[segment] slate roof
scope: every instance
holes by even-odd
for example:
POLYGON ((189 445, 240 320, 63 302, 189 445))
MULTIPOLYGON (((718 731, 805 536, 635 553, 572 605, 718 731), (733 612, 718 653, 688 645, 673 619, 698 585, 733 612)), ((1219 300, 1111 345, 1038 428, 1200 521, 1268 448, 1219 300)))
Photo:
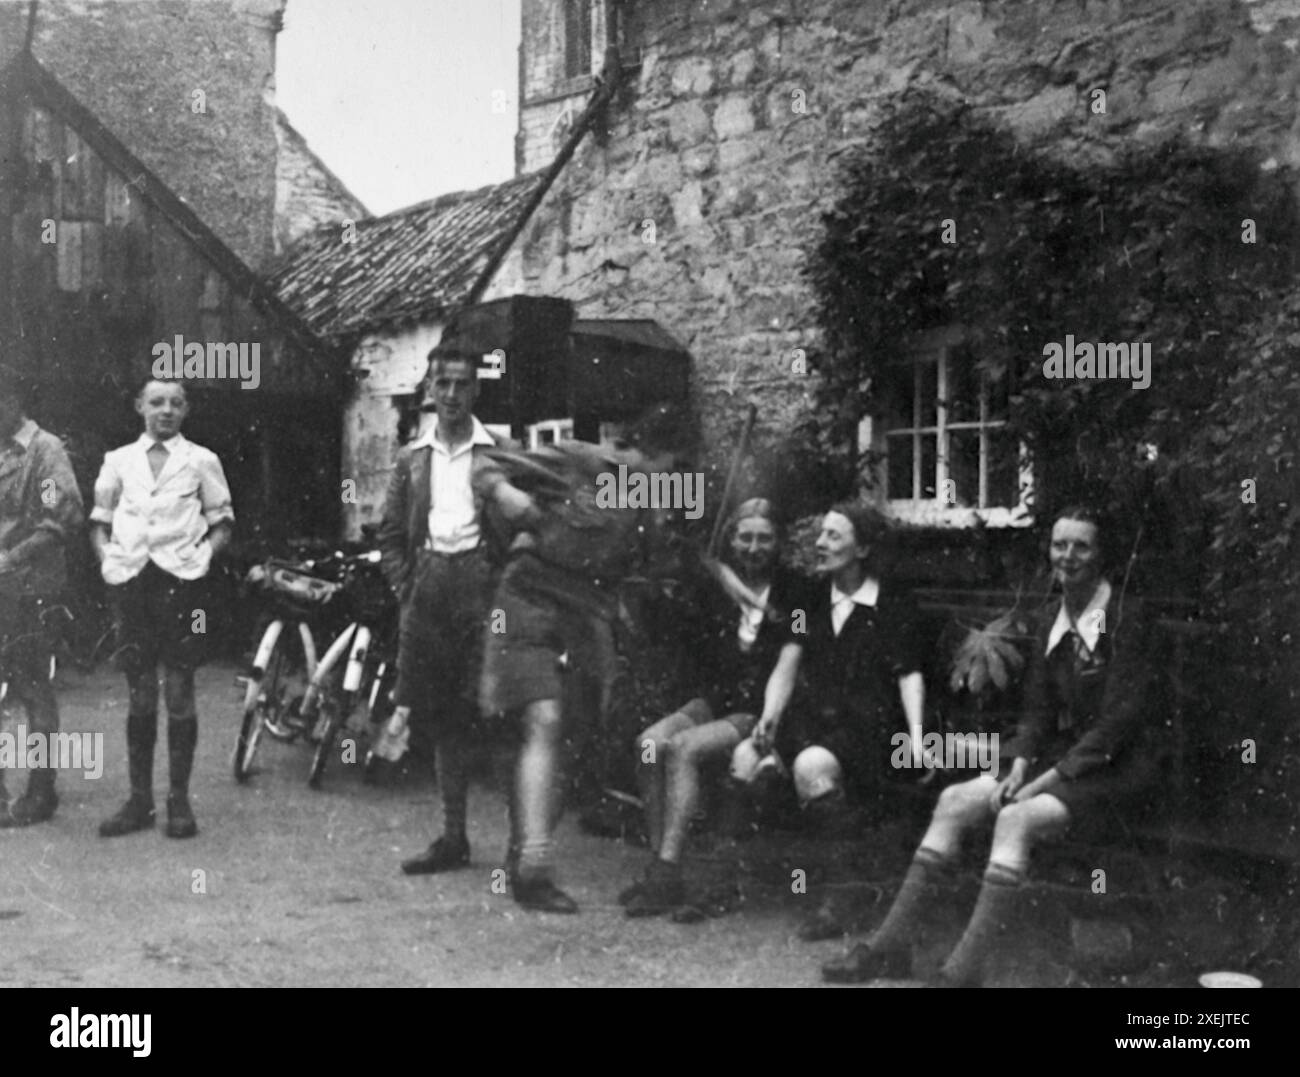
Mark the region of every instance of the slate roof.
POLYGON ((452 193, 384 216, 356 222, 355 242, 345 243, 339 225, 324 226, 303 238, 269 277, 281 299, 320 334, 333 339, 443 317, 467 297, 475 281, 545 178, 539 171, 473 191, 452 193))

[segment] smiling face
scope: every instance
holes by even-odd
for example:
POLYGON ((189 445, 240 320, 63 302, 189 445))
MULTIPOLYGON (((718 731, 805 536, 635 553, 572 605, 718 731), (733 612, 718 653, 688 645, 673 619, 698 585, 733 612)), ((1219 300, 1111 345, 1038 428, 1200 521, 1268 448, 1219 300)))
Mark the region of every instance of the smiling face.
POLYGON ((166 440, 178 434, 188 410, 188 404, 184 388, 178 383, 151 381, 141 391, 135 402, 135 410, 143 417, 146 434, 157 440, 166 440))
POLYGON ((845 516, 836 512, 828 512, 823 520, 822 526, 815 544, 816 556, 816 570, 820 575, 833 576, 855 568, 869 556, 871 546, 858 542, 851 521, 845 516))
POLYGON ((1050 540, 1049 557, 1054 577, 1066 591, 1092 593, 1100 576, 1100 551, 1097 526, 1091 522, 1061 517, 1054 523, 1050 540))
POLYGON ((775 560, 777 541, 776 531, 770 519, 762 516, 749 516, 738 521, 731 542, 732 560, 742 576, 752 579, 767 577, 775 560))
POLYGON ((456 359, 434 359, 430 369, 429 396, 433 401, 440 427, 453 430, 462 430, 470 421, 473 406, 478 396, 479 384, 474 364, 468 360, 456 359))

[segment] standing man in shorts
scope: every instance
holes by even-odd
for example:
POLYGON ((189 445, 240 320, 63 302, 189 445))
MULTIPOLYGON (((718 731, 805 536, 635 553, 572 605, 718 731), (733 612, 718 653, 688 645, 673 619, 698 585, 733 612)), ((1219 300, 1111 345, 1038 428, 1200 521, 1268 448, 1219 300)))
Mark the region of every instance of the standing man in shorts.
POLYGON ((398 677, 392 698, 398 710, 431 726, 443 812, 442 833, 425 852, 400 864, 405 874, 429 874, 467 867, 471 859, 466 827, 468 789, 467 754, 477 713, 476 696, 482 637, 491 590, 489 547, 497 542, 498 524, 486 521, 482 500, 475 489, 475 478, 489 462, 485 453, 501 444, 471 412, 478 395, 477 354, 460 344, 449 326, 441 343, 430 352, 426 402, 436 413, 435 421, 425 434, 399 452, 388 488, 378 538, 383 570, 400 603, 398 677))
POLYGON ((136 441, 107 453, 95 485, 92 538, 118 628, 118 651, 129 689, 127 736, 130 797, 121 809, 98 828, 101 837, 115 837, 154 827, 153 773, 158 714, 158 663, 164 669, 170 787, 167 802, 167 837, 195 837, 198 828, 187 796, 198 732, 193 674, 206 657, 206 613, 212 603, 208 578, 213 559, 229 542, 234 518, 229 487, 218 455, 186 439, 179 431, 190 407, 181 382, 153 379, 144 384, 134 404, 146 430, 136 441))
POLYGON ((0 673, 8 681, 10 693, 24 704, 31 733, 44 738, 48 766, 30 769, 26 793, 10 805, 0 780, 0 828, 27 826, 50 819, 56 810, 53 740, 59 728, 59 715, 50 675, 52 640, 41 616, 57 601, 66 581, 65 548, 84 523, 83 504, 63 442, 26 417, 29 382, 17 370, 0 364, 0 673))
POLYGON ((561 699, 589 698, 603 710, 615 673, 614 623, 619 613, 618 585, 637 570, 664 570, 675 563, 662 539, 669 514, 662 510, 612 503, 600 493, 609 489, 613 476, 670 474, 685 437, 680 415, 657 408, 626 436, 633 447, 624 451, 572 440, 526 455, 541 479, 529 493, 526 473, 507 481, 503 471, 488 482, 489 495, 507 518, 526 529, 516 539, 492 604, 500 614, 499 630, 487 632, 481 693, 482 712, 517 717, 522 736, 512 805, 512 832, 507 867, 515 900, 526 908, 557 913, 577 913, 577 903, 553 882, 554 833, 561 807, 560 763, 564 734, 575 716, 563 714, 561 699))

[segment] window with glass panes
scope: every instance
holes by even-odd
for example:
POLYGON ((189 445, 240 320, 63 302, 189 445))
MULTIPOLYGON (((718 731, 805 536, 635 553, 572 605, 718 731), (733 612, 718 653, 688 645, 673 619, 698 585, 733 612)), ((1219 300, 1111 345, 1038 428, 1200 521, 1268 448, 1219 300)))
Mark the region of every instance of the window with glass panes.
POLYGON ((592 74, 592 0, 564 0, 564 72, 566 79, 592 74))
POLYGON ((1020 443, 1007 432, 1008 391, 1005 383, 996 384, 979 370, 970 349, 963 344, 941 347, 914 360, 909 387, 904 383, 895 412, 887 418, 884 433, 886 496, 891 501, 931 501, 945 507, 982 509, 1015 507, 1021 503, 1023 462, 1020 443))

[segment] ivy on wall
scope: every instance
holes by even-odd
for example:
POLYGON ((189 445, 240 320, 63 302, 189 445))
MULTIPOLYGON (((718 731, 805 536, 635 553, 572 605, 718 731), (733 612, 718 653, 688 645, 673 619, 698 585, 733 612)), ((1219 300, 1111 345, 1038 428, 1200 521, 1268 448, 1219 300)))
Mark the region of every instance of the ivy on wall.
POLYGON ((1249 781, 1281 793, 1287 774, 1300 775, 1295 754, 1300 677, 1295 635, 1300 631, 1300 493, 1297 489, 1295 409, 1300 405, 1300 300, 1294 275, 1300 235, 1293 176, 1283 169, 1266 170, 1246 152, 1189 145, 1182 141, 1118 148, 1106 163, 1081 164, 1031 151, 963 105, 924 91, 910 91, 885 106, 870 143, 842 161, 839 196, 806 263, 823 344, 808 360, 819 377, 818 407, 798 431, 799 450, 845 491, 871 482, 871 461, 856 459, 856 427, 861 416, 880 412, 917 335, 931 329, 961 324, 980 371, 1010 398, 1010 429, 1035 454, 1038 522, 1066 501, 1090 499, 1123 523, 1120 545, 1135 556, 1148 590, 1194 594, 1206 616, 1231 626, 1215 649, 1232 650, 1232 678, 1250 680, 1250 689, 1225 700, 1216 728, 1224 758, 1252 731, 1269 743, 1249 781), (1150 387, 1123 380, 1053 380, 1044 376, 1044 347, 1068 336, 1078 341, 1151 344, 1150 387))

